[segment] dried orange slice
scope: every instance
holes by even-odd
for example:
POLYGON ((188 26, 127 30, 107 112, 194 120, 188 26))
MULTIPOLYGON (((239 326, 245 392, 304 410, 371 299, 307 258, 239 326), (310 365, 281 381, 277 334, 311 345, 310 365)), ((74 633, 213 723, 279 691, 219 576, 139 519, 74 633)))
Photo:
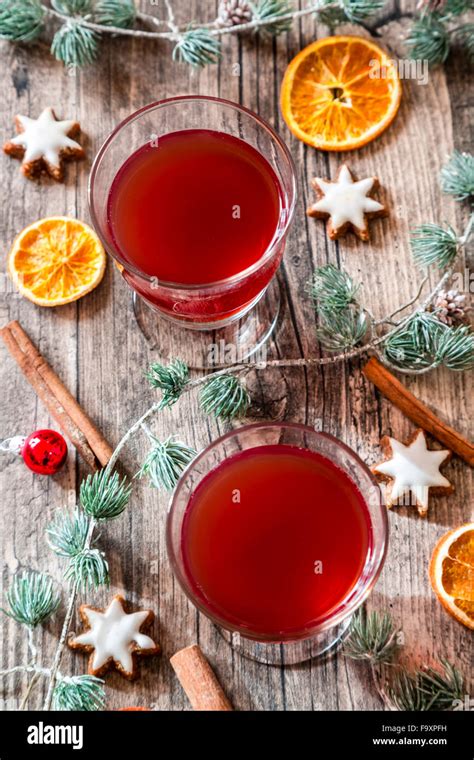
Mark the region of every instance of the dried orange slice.
POLYGON ((430 579, 434 590, 439 599, 448 612, 470 629, 474 629, 474 523, 470 523, 448 532, 440 539, 433 552, 430 564, 430 579))
POLYGON ((98 285, 104 274, 106 263, 106 255, 97 234, 86 224, 76 219, 64 217, 51 217, 36 222, 23 230, 16 239, 9 255, 8 267, 11 278, 21 293, 28 299, 41 306, 59 306, 76 300, 88 293, 98 285))
POLYGON ((384 51, 370 40, 353 36, 333 36, 318 40, 303 49, 290 63, 285 73, 281 90, 281 107, 283 116, 289 128, 297 138, 319 149, 331 151, 344 151, 359 148, 371 141, 387 128, 397 113, 401 96, 401 85, 394 63, 384 51))

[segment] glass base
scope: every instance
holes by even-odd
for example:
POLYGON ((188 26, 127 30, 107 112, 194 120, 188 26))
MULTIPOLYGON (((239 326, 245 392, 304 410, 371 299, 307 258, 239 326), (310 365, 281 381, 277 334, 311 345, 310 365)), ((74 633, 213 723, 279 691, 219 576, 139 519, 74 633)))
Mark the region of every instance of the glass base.
POLYGON ((246 658, 268 665, 281 667, 295 665, 318 658, 326 657, 333 654, 343 642, 349 632, 351 616, 340 624, 303 641, 278 644, 259 643, 245 638, 238 633, 231 633, 216 625, 219 632, 236 653, 246 658))
POLYGON ((185 323, 177 323, 168 319, 139 296, 133 292, 133 307, 136 320, 151 349, 157 352, 160 361, 166 363, 176 358, 183 359, 191 369, 218 369, 245 361, 251 357, 258 361, 266 361, 266 342, 274 330, 280 313, 281 301, 280 286, 276 277, 274 278, 255 304, 242 316, 230 324, 223 327, 200 329, 193 328, 188 329, 185 323))

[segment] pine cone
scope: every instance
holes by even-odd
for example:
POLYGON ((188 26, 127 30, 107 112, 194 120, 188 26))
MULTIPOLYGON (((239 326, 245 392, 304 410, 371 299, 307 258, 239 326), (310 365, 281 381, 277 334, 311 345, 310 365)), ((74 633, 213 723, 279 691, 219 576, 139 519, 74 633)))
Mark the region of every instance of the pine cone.
POLYGON ((449 326, 454 326, 467 322, 467 313, 469 309, 466 304, 466 296, 455 289, 451 289, 447 291, 441 289, 433 305, 433 310, 436 310, 436 315, 439 320, 449 326))
POLYGON ((244 0, 222 0, 218 9, 218 15, 216 21, 216 25, 219 27, 228 27, 249 22, 253 19, 253 13, 249 3, 244 0))

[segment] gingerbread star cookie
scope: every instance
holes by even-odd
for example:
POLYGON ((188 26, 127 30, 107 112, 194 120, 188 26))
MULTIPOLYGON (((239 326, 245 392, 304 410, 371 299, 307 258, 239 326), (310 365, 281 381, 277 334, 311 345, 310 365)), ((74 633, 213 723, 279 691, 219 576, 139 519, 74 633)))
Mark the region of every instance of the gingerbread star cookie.
POLYGON ((26 116, 20 115, 16 116, 15 122, 18 135, 3 145, 4 152, 13 157, 22 160, 21 171, 27 178, 32 179, 46 172, 57 181, 62 181, 64 177, 63 161, 68 160, 78 160, 84 158, 85 154, 83 148, 76 140, 81 132, 79 123, 73 120, 58 121, 52 108, 46 108, 37 119, 32 119, 26 116))
POLYGON ((326 180, 321 178, 313 178, 312 185, 318 198, 307 210, 307 215, 313 217, 327 220, 327 229, 329 237, 334 240, 344 235, 351 229, 361 240, 365 241, 369 240, 368 220, 377 217, 387 215, 386 207, 370 196, 379 186, 378 178, 374 177, 356 180, 346 164, 339 166, 335 181, 326 180))
POLYGON ((68 643, 71 648, 91 653, 88 668, 88 674, 100 677, 114 666, 125 678, 132 680, 138 675, 136 657, 141 656, 158 654, 161 648, 141 629, 149 630, 154 620, 154 613, 150 610, 139 611, 128 614, 124 609, 125 601, 121 595, 115 595, 107 608, 103 610, 87 605, 80 605, 80 615, 86 629, 83 633, 70 639, 68 643))
POLYGON ((427 516, 429 495, 434 494, 451 493, 454 489, 447 478, 442 475, 439 469, 441 465, 450 459, 452 453, 448 450, 428 450, 424 430, 418 429, 405 445, 393 438, 386 436, 381 440, 381 446, 386 457, 385 461, 373 466, 372 470, 378 479, 388 483, 387 496, 387 504, 388 508, 398 503, 415 504, 421 516, 427 516))

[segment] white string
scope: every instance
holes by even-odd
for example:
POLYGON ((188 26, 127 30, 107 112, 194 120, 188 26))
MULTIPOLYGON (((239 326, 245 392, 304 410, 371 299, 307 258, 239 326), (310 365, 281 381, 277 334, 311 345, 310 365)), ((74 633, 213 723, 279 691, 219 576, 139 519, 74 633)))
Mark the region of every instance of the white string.
POLYGON ((10 454, 20 455, 24 444, 26 439, 24 436, 13 436, 15 437, 8 438, 0 442, 0 452, 10 454))

